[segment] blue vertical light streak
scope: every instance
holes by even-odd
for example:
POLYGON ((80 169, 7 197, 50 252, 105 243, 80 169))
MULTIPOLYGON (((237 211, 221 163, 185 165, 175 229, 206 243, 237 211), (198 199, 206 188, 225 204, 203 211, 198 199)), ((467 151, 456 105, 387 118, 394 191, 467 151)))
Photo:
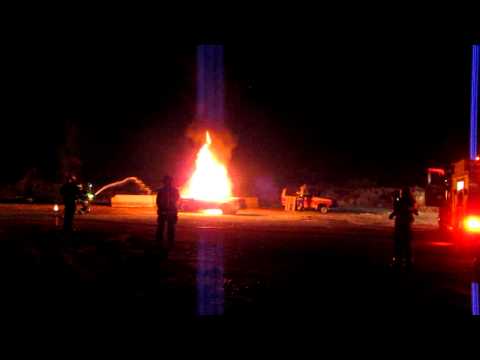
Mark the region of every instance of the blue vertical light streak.
POLYGON ((202 46, 199 46, 197 50, 197 111, 197 117, 201 118, 204 116, 205 112, 206 101, 205 96, 205 52, 202 46))
POLYGON ((471 93, 470 126, 470 159, 474 161, 478 154, 477 151, 477 138, 478 106, 478 99, 479 65, 480 49, 480 45, 473 45, 472 50, 472 70, 471 89, 471 93))
POLYGON ((197 273, 196 277, 197 291, 197 314, 200 316, 220 316, 224 314, 224 304, 225 300, 224 289, 224 257, 223 234, 217 232, 207 231, 200 231, 199 235, 197 253, 197 273))
POLYGON ((214 71, 215 91, 215 102, 214 106, 215 110, 215 121, 218 123, 222 122, 224 117, 224 80, 223 57, 223 47, 219 46, 215 46, 215 60, 214 58, 215 65, 214 71))
MULTIPOLYGON (((224 64, 223 45, 198 45, 197 50, 197 93, 196 120, 210 129, 222 127, 225 115, 224 74, 224 64)), ((198 240, 197 269, 196 281, 197 285, 197 315, 202 316, 219 316, 224 314, 224 279, 223 238, 221 234, 206 231, 202 231, 198 240)))
POLYGON ((225 105, 224 66, 224 54, 222 45, 199 45, 197 48, 197 110, 196 116, 197 120, 206 125, 207 128, 214 128, 223 125, 225 113, 225 105))
POLYGON ((478 282, 472 282, 471 286, 472 306, 472 315, 475 316, 480 316, 479 299, 479 286, 478 282))

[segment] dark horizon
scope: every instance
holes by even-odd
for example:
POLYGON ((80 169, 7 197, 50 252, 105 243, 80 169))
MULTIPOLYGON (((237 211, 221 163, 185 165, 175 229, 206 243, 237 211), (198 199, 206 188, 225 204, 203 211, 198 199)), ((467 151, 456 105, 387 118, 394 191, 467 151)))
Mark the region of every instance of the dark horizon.
MULTIPOLYGON (((337 182, 366 178, 388 185, 413 184, 423 181, 425 167, 445 164, 468 156, 470 69, 471 44, 475 37, 468 31, 431 37, 429 32, 365 32, 353 39, 342 33, 297 34, 297 41, 288 41, 279 36, 266 43, 261 38, 251 42, 225 41, 226 101, 226 124, 237 140, 230 167, 233 177, 241 177, 242 182, 253 184, 257 178, 271 180, 279 184, 314 179, 337 182)), ((7 63, 3 66, 5 102, 2 113, 5 138, 1 146, 3 169, 0 182, 7 183, 18 181, 30 168, 37 168, 47 178, 58 180, 65 146, 82 160, 81 177, 96 182, 103 182, 125 176, 138 176, 151 184, 168 172, 181 179, 187 175, 195 150, 185 135, 187 127, 195 120, 195 42, 159 45, 153 37, 136 42, 114 37, 107 42, 100 38, 86 38, 68 42, 40 42, 33 37, 27 45, 9 52, 7 63)))

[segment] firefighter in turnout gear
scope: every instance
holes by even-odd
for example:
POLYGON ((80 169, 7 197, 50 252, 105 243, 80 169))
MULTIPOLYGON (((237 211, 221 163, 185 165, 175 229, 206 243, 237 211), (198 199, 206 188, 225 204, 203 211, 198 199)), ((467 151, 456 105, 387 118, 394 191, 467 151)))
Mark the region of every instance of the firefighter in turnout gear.
POLYGON ((76 202, 80 194, 80 192, 76 180, 76 176, 69 176, 66 183, 60 188, 60 193, 63 198, 64 208, 64 230, 67 234, 73 231, 73 223, 74 217, 76 210, 76 202))
POLYGON ((417 205, 413 195, 408 187, 403 187, 400 198, 396 198, 394 201, 394 208, 389 217, 391 219, 395 219, 394 242, 394 255, 392 265, 396 266, 400 265, 406 267, 410 267, 412 264, 412 253, 411 249, 412 235, 412 225, 414 221, 414 215, 418 215, 417 205))
POLYGON ((178 212, 177 207, 179 199, 179 190, 172 185, 173 179, 169 176, 165 176, 163 179, 163 188, 158 189, 156 198, 157 210, 157 231, 156 236, 157 242, 163 250, 168 251, 172 249, 174 245, 175 235, 175 228, 178 218, 178 212), (167 234, 165 242, 165 224, 167 234))

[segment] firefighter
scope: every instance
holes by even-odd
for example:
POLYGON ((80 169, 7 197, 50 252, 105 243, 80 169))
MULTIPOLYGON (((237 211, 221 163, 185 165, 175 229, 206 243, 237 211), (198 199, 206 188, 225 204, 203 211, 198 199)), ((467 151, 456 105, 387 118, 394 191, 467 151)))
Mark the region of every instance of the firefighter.
MULTIPOLYGON (((392 206, 393 212, 394 214, 397 210, 399 205, 400 197, 400 191, 396 190, 392 193, 392 206)), ((390 216, 391 220, 393 218, 392 214, 390 214, 391 218, 390 216)))
POLYGON ((400 265, 406 267, 410 267, 412 263, 412 253, 411 249, 412 233, 412 225, 414 221, 414 215, 418 215, 418 212, 416 202, 409 188, 407 187, 403 187, 400 198, 394 202, 394 208, 389 217, 391 219, 395 218, 394 243, 394 250, 393 265, 396 266, 400 265))
POLYGON ((297 210, 304 210, 304 209, 309 207, 309 190, 307 184, 302 184, 297 192, 297 210))
POLYGON ((66 182, 60 189, 61 196, 63 197, 64 207, 64 232, 73 232, 73 223, 74 217, 76 210, 76 201, 79 196, 79 189, 76 180, 76 176, 69 176, 66 182))
POLYGON ((179 190, 172 185, 173 181, 171 177, 167 175, 163 179, 163 187, 158 190, 156 199, 157 209, 157 229, 156 238, 158 243, 163 250, 168 251, 173 248, 175 237, 175 228, 178 218, 178 212, 177 207, 179 199, 179 190), (166 245, 164 239, 165 223, 167 226, 167 240, 166 245))
POLYGON ((299 189, 298 194, 301 197, 310 195, 309 194, 309 190, 307 184, 302 184, 304 185, 301 185, 299 189))
POLYGON ((90 212, 91 208, 90 204, 94 197, 91 184, 87 184, 86 188, 83 185, 79 184, 79 195, 77 201, 78 202, 80 206, 78 210, 78 214, 86 214, 90 212))

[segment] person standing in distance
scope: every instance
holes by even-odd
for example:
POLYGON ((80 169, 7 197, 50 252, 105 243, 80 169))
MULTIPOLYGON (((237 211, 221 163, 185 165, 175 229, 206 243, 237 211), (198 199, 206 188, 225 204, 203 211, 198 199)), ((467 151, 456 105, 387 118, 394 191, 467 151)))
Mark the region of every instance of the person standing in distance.
POLYGON ((60 193, 63 198, 64 208, 64 231, 67 233, 71 233, 73 230, 73 223, 74 217, 76 210, 76 201, 79 196, 80 192, 77 184, 75 176, 69 176, 66 182, 60 189, 60 193))
POLYGON ((175 239, 175 227, 178 220, 178 202, 180 197, 178 189, 173 186, 173 179, 167 175, 163 179, 163 186, 157 192, 156 202, 157 208, 157 227, 156 240, 163 250, 169 251, 173 248, 175 239), (166 228, 166 242, 165 239, 165 226, 166 228))

